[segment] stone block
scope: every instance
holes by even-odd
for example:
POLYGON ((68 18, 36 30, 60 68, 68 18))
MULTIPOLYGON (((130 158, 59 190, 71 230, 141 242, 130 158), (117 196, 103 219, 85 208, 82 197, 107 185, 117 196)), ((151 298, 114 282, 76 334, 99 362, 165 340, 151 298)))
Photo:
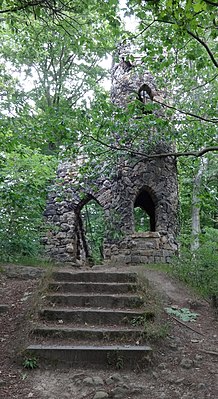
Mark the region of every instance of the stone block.
POLYGON ((133 186, 133 181, 130 180, 129 177, 125 176, 123 179, 123 183, 124 182, 126 186, 131 187, 133 186))
POLYGON ((46 251, 50 251, 54 246, 53 244, 51 245, 46 245, 45 248, 46 251))
POLYGON ((139 246, 140 245, 143 247, 141 248, 152 249, 159 248, 159 239, 155 239, 149 238, 150 239, 146 239, 143 241, 139 242, 139 246))
POLYGON ((73 241, 68 238, 65 239, 61 239, 60 242, 61 240, 61 245, 65 245, 66 247, 66 245, 71 243, 73 241))
MULTIPOLYGON (((132 255, 131 258, 131 263, 135 264, 139 264, 143 262, 141 262, 142 257, 137 255, 132 255)), ((146 257, 146 262, 143 263, 147 263, 147 259, 146 257)))
POLYGON ((120 254, 118 255, 112 255, 111 257, 111 261, 117 264, 118 263, 123 264, 127 264, 131 263, 131 256, 127 256, 120 254))
POLYGON ((127 248, 132 245, 131 244, 131 243, 126 242, 128 241, 124 241, 120 243, 119 248, 122 250, 127 248))
POLYGON ((158 249, 160 250, 154 251, 154 256, 164 257, 162 256, 164 256, 164 251, 162 249, 158 249))
POLYGON ((111 248, 111 252, 114 256, 115 255, 119 254, 119 250, 117 246, 116 245, 112 245, 111 248))
POLYGON ((74 253, 75 249, 74 245, 72 243, 67 245, 66 246, 66 251, 69 253, 74 253))
POLYGON ((153 256, 154 254, 154 250, 144 250, 134 249, 134 251, 132 251, 132 255, 134 256, 138 256, 142 257, 144 256, 148 257, 149 256, 153 256))
POLYGON ((160 240, 162 244, 166 244, 168 241, 168 240, 167 236, 162 236, 160 239, 160 240))
POLYGON ((59 253, 59 247, 54 247, 50 250, 51 254, 54 254, 52 255, 57 254, 59 253))
POLYGON ((56 236, 57 239, 65 239, 67 236, 66 232, 61 232, 63 231, 59 232, 58 233, 56 236))
POLYGON ((111 250, 110 249, 106 249, 105 248, 104 253, 105 258, 110 258, 111 256, 111 250))
POLYGON ((46 209, 43 214, 45 216, 51 216, 56 214, 56 210, 54 209, 46 209))
MULTIPOLYGON (((60 219, 58 215, 54 215, 51 220, 52 223, 56 224, 60 222, 60 219)), ((49 218, 48 221, 49 223, 49 218)))
POLYGON ((129 187, 127 187, 127 190, 129 194, 134 194, 135 192, 135 190, 133 188, 129 187))
POLYGON ((64 254, 66 252, 66 248, 64 247, 59 247, 58 250, 59 255, 60 254, 64 254))
POLYGON ((149 239, 142 240, 144 239, 141 239, 136 241, 136 246, 140 249, 146 250, 151 249, 158 249, 159 247, 159 241, 154 239, 153 240, 151 239, 147 240, 149 239))
POLYGON ((74 230, 71 229, 67 232, 66 237, 70 239, 74 239, 75 238, 75 234, 74 230))
POLYGON ((165 257, 161 256, 155 256, 154 259, 154 263, 165 263, 165 257))
POLYGON ((64 232, 66 232, 70 230, 70 226, 66 223, 62 223, 60 226, 60 229, 64 232))
MULTIPOLYGON (((146 258, 148 259, 147 263, 153 263, 154 263, 154 256, 150 256, 146 258)), ((143 261, 143 263, 146 263, 146 262, 143 261)))
POLYGON ((68 218, 67 217, 67 213, 66 213, 62 215, 61 215, 59 219, 60 219, 60 223, 64 223, 67 222, 68 218))

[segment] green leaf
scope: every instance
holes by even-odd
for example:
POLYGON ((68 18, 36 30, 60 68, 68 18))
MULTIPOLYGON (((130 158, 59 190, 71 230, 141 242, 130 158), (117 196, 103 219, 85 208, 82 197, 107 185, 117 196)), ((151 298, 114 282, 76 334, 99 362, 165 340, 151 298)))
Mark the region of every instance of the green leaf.
POLYGON ((164 309, 166 310, 166 312, 170 315, 172 315, 182 320, 183 321, 187 322, 188 321, 195 321, 197 317, 200 314, 192 312, 189 309, 185 308, 178 309, 173 307, 168 307, 164 309))

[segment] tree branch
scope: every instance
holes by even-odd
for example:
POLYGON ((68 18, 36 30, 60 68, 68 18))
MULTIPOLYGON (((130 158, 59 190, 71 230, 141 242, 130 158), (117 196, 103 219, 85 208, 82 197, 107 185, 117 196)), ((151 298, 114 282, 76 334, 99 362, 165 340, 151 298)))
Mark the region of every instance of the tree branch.
POLYGON ((132 36, 133 40, 134 39, 140 36, 141 35, 153 25, 156 21, 155 18, 151 23, 146 26, 145 25, 145 29, 144 27, 137 35, 132 36))
POLYGON ((195 34, 187 29, 187 33, 200 43, 206 50, 210 58, 214 65, 218 68, 218 63, 215 58, 212 52, 206 43, 200 38, 195 34))
MULTIPOLYGON (((142 156, 145 160, 156 158, 172 156, 174 157, 189 156, 200 157, 209 152, 211 152, 218 151, 218 146, 214 146, 206 147, 198 151, 175 152, 158 153, 154 154, 146 154, 141 152, 135 151, 129 148, 124 146, 120 147, 112 144, 108 144, 101 140, 96 138, 91 135, 83 134, 83 135, 100 144, 110 149, 110 150, 125 151, 125 152, 130 154, 133 156, 142 156)), ((103 126, 102 126, 98 129, 100 130, 103 126)))
MULTIPOLYGON (((197 158, 202 156, 207 153, 210 152, 218 151, 218 146, 209 146, 211 147, 206 147, 202 149, 199 151, 195 151, 177 152, 170 152, 164 153, 150 154, 152 155, 145 154, 145 158, 148 159, 164 157, 171 156, 177 157, 186 156, 192 156, 197 158)), ((137 152, 136 153, 137 155, 137 152)))
POLYGON ((155 97, 154 96, 153 101, 167 108, 172 109, 182 114, 194 117, 195 118, 204 121, 212 123, 218 123, 218 119, 210 119, 194 114, 190 112, 185 111, 175 108, 177 107, 171 106, 161 101, 160 101, 155 97))
MULTIPOLYGON (((208 54, 211 60, 216 67, 218 67, 218 63, 215 58, 212 52, 206 43, 200 38, 195 34, 187 29, 185 29, 187 33, 197 41, 204 47, 208 54)), ((162 23, 174 24, 174 21, 166 20, 157 19, 156 21, 162 23)))
POLYGON ((24 4, 23 5, 12 8, 1 10, 0 9, 0 14, 2 14, 7 13, 20 11, 25 9, 29 7, 32 7, 40 5, 47 2, 44 0, 37 0, 39 1, 35 0, 37 1, 32 1, 31 3, 31 1, 24 4))
POLYGON ((173 316, 171 316, 171 318, 179 323, 185 327, 198 334, 204 336, 204 334, 196 330, 190 326, 186 324, 182 321, 173 316))
POLYGON ((199 90, 198 89, 203 87, 215 80, 218 76, 218 74, 215 74, 212 78, 205 82, 195 87, 194 87, 187 91, 185 92, 187 93, 191 92, 195 90, 199 90))

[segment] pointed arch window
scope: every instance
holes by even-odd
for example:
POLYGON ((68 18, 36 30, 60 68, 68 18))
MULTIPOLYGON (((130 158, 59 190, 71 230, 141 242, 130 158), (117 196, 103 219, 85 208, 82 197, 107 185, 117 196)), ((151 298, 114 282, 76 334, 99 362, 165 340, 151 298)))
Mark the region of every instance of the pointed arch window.
POLYGON ((155 217, 155 204, 149 191, 145 189, 142 189, 139 193, 135 200, 134 205, 135 232, 136 231, 155 231, 156 218, 155 217))

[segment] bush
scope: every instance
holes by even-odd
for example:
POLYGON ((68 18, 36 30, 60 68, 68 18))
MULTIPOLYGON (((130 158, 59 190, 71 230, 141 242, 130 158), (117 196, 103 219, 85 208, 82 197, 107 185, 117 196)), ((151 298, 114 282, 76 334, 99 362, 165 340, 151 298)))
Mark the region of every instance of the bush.
POLYGON ((173 271, 179 278, 187 283, 196 289, 201 294, 206 298, 212 299, 218 295, 218 229, 208 228, 205 233, 201 238, 201 244, 199 249, 194 254, 187 250, 181 252, 181 256, 173 261, 173 271))
POLYGON ((43 213, 46 203, 47 189, 53 176, 56 165, 56 161, 51 156, 47 156, 36 150, 32 150, 27 147, 19 146, 16 151, 8 153, 0 153, 0 256, 2 261, 12 261, 20 256, 36 256, 40 250, 40 237, 43 226, 43 213))

